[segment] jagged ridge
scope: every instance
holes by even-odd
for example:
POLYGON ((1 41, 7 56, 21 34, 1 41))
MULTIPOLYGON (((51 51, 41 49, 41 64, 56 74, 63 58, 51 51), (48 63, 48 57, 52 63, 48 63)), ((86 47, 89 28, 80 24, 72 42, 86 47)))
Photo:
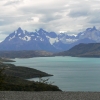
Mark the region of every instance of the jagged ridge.
POLYGON ((96 29, 96 27, 91 28, 87 28, 85 31, 78 33, 80 34, 74 35, 69 35, 65 33, 62 33, 58 34, 54 32, 48 32, 44 30, 41 28, 38 30, 33 31, 35 32, 29 32, 25 30, 23 30, 19 27, 17 30, 12 33, 7 37, 6 36, 5 40, 0 43, 0 50, 38 50, 55 51, 61 51, 70 49, 72 47, 77 44, 82 43, 96 43, 100 42, 100 31, 96 29))

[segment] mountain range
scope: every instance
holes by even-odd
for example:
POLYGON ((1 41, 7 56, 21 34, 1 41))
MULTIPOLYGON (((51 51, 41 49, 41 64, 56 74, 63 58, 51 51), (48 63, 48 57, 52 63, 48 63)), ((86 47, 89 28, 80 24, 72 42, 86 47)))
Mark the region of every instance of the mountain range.
POLYGON ((100 41, 100 31, 96 29, 95 25, 93 28, 88 28, 84 31, 79 33, 76 35, 74 34, 73 36, 71 33, 71 35, 64 33, 60 33, 58 34, 54 32, 48 32, 44 30, 41 28, 38 30, 33 31, 35 32, 29 32, 20 28, 20 27, 16 30, 7 36, 0 44, 0 50, 6 50, 8 51, 15 50, 13 51, 18 50, 16 51, 21 50, 42 50, 56 52, 63 51, 67 50, 76 45, 80 43, 99 43, 100 41))

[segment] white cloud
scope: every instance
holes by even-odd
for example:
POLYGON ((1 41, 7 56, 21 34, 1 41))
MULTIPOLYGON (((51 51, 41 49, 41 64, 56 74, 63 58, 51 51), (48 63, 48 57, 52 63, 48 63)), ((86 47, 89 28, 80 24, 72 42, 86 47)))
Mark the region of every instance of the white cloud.
POLYGON ((34 31, 34 30, 39 28, 43 28, 48 31, 53 31, 57 32, 62 31, 66 31, 70 33, 77 33, 80 31, 84 30, 85 28, 95 26, 99 28, 100 18, 100 14, 99 16, 100 10, 100 0, 61 0, 0 0, 0 31, 2 31, 3 37, 2 34, 0 40, 2 39, 3 41, 4 37, 5 36, 6 36, 12 32, 19 27, 21 27, 29 31, 34 31))

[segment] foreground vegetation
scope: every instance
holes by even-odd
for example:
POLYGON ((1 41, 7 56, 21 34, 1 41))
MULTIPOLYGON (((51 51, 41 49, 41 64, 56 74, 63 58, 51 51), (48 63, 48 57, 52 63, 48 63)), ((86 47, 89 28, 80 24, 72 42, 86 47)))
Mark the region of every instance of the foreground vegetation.
POLYGON ((6 76, 8 77, 5 77, 2 81, 0 78, 0 91, 61 91, 58 87, 51 84, 49 84, 41 82, 28 81, 21 78, 6 76))
POLYGON ((29 81, 25 79, 27 79, 35 77, 39 77, 40 79, 40 77, 49 76, 53 76, 44 72, 42 72, 38 70, 25 67, 17 66, 16 66, 12 64, 6 64, 2 63, 2 60, 0 60, 0 91, 61 91, 58 87, 53 85, 50 83, 48 83, 48 80, 42 80, 42 81, 40 80, 39 82, 29 81))

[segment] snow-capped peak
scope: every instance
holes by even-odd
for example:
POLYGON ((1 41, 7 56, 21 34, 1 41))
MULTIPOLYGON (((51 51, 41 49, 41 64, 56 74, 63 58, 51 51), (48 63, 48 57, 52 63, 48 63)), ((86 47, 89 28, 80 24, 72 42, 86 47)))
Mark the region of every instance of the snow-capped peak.
POLYGON ((87 28, 86 31, 93 31, 97 30, 95 26, 92 27, 94 28, 87 28))
POLYGON ((21 49, 21 50, 25 49, 26 51, 26 49, 30 50, 28 49, 34 50, 32 49, 39 50, 48 50, 52 48, 52 52, 55 48, 57 49, 59 48, 61 50, 66 50, 72 46, 74 46, 76 44, 81 43, 100 42, 100 31, 96 29, 96 27, 91 28, 87 28, 85 31, 81 32, 80 33, 76 35, 77 34, 73 34, 71 33, 67 34, 68 32, 60 33, 58 34, 54 32, 48 32, 44 30, 41 28, 38 30, 33 31, 35 32, 29 32, 24 30, 19 27, 17 30, 12 33, 2 42, 3 44, 2 48, 3 47, 4 49, 4 44, 8 43, 7 44, 5 47, 6 48, 7 46, 7 49, 11 49, 12 47, 12 50, 15 50, 15 48, 19 50, 21 49))
POLYGON ((8 36, 8 41, 10 41, 16 39, 20 41, 21 40, 28 41, 32 40, 31 39, 29 32, 26 31, 21 29, 21 27, 19 27, 19 28, 8 36))
POLYGON ((84 31, 79 33, 80 34, 68 34, 68 32, 61 33, 57 34, 54 32, 48 32, 44 30, 41 28, 37 30, 34 31, 36 32, 29 32, 21 29, 21 27, 20 27, 15 31, 11 34, 9 35, 8 40, 10 41, 15 39, 20 41, 20 40, 24 41, 28 42, 26 41, 32 41, 30 40, 34 41, 45 42, 43 41, 47 42, 46 41, 50 43, 52 45, 56 44, 54 43, 58 43, 60 42, 65 44, 69 43, 67 44, 73 43, 79 40, 87 38, 97 41, 99 41, 100 43, 100 31, 97 30, 95 26, 92 28, 88 28, 84 31))

